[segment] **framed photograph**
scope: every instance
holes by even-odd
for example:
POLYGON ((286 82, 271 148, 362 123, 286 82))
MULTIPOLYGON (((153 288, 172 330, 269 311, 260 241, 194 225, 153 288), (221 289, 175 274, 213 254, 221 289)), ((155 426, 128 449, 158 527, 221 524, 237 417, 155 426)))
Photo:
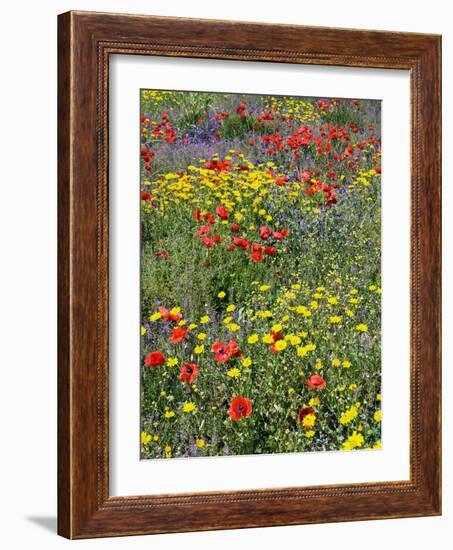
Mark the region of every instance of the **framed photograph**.
POLYGON ((441 245, 441 38, 435 35, 81 12, 59 15, 59 167, 58 532, 67 539, 434 515, 441 514, 441 376, 440 363, 441 245))

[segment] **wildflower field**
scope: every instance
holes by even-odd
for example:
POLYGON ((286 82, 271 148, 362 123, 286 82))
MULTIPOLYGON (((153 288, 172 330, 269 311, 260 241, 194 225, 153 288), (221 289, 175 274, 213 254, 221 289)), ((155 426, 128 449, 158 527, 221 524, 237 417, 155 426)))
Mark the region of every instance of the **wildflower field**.
POLYGON ((141 90, 141 184, 140 193, 142 233, 141 282, 141 458, 161 458, 345 450, 379 448, 381 444, 381 203, 380 101, 141 90))

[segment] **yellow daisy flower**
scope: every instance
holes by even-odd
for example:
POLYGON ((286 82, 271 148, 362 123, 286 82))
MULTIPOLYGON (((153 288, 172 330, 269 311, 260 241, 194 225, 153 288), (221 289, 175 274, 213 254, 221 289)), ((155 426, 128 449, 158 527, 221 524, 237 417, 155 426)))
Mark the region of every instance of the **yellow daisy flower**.
POLYGON ((259 338, 258 334, 253 334, 249 336, 247 340, 248 344, 254 344, 258 342, 259 338))
POLYGON ((190 401, 185 403, 184 404, 182 408, 182 412, 186 413, 190 413, 195 411, 197 408, 196 404, 190 401))
POLYGON ((364 442, 364 439, 362 435, 356 431, 354 431, 352 435, 342 444, 344 450, 351 450, 362 446, 364 442))
POLYGON ((240 370, 236 367, 235 367, 228 370, 227 375, 228 377, 233 378, 239 378, 241 374, 240 370))
POLYGON ((141 443, 144 445, 148 444, 151 440, 151 435, 150 435, 143 431, 141 434, 141 443))

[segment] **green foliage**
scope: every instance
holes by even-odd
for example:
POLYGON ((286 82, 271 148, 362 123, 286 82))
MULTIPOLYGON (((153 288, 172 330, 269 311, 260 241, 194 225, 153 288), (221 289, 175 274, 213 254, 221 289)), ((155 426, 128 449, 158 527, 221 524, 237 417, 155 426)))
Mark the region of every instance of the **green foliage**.
POLYGON ((222 139, 229 140, 238 137, 242 137, 249 133, 253 129, 256 124, 256 117, 252 116, 242 117, 236 114, 231 114, 228 118, 224 119, 220 132, 222 139))

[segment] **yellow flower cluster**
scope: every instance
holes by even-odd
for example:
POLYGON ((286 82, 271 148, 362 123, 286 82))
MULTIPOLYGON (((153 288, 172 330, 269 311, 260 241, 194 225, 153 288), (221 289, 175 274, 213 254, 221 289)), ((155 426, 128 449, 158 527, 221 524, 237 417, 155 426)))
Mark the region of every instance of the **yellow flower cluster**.
POLYGON ((287 117, 293 117, 298 124, 302 124, 313 123, 320 119, 320 115, 319 110, 317 110, 313 102, 308 102, 300 100, 300 98, 284 96, 277 97, 273 96, 268 99, 272 109, 279 113, 281 115, 287 117))
POLYGON ((340 419, 340 423, 343 424, 347 424, 349 423, 357 417, 358 411, 356 407, 354 406, 350 406, 352 407, 347 408, 345 412, 341 415, 340 419))

